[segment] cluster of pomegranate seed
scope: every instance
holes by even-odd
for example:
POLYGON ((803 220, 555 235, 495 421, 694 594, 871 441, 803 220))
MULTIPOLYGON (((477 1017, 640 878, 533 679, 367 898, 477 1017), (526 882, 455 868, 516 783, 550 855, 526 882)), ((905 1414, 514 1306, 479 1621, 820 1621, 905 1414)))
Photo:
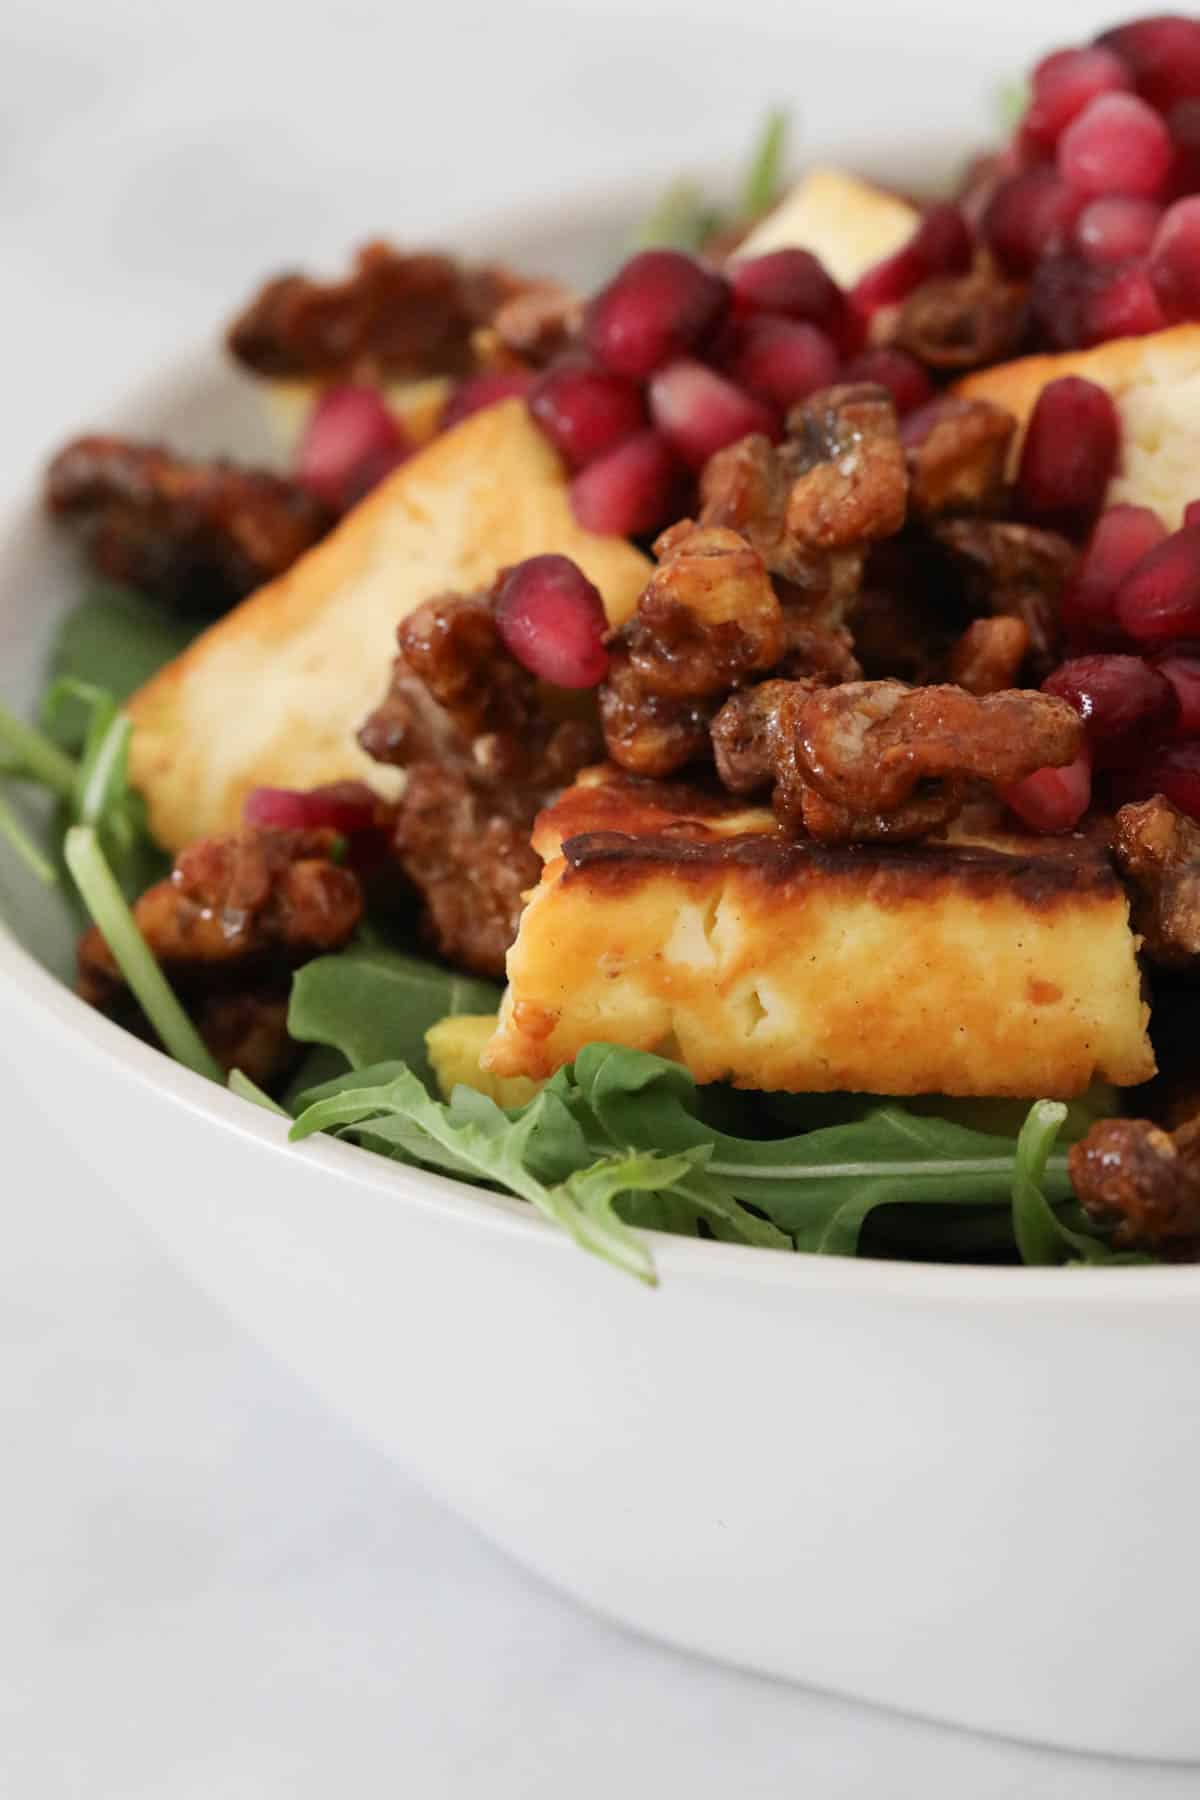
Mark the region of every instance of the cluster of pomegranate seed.
POLYGON ((1025 822, 1038 830, 1068 831, 1087 809, 1094 777, 1111 805, 1159 792, 1200 821, 1200 505, 1188 509, 1192 517, 1171 535, 1151 510, 1123 504, 1106 510, 1096 522, 1064 601, 1062 618, 1068 657, 1043 683, 1044 690, 1069 701, 1084 720, 1087 736, 1086 756, 1066 770, 1042 770, 1004 797, 1025 822))
POLYGON ((308 418, 296 454, 296 476, 303 486, 336 511, 345 511, 412 453, 413 446, 379 393, 374 387, 345 383, 327 388, 317 399, 308 418))
POLYGON ((1031 277, 1031 306, 1039 336, 1058 349, 1092 345, 1117 336, 1142 335, 1181 320, 1200 319, 1200 18, 1157 14, 1106 32, 1090 45, 1059 50, 1043 58, 1033 70, 1029 103, 999 164, 1000 178, 981 215, 980 233, 1002 267, 1017 277, 1031 277))
POLYGON ((527 559, 505 571, 495 595, 494 606, 498 634, 511 656, 540 679, 566 689, 585 689, 597 686, 607 673, 609 656, 603 644, 607 625, 601 594, 572 560, 559 554, 543 554, 527 559))

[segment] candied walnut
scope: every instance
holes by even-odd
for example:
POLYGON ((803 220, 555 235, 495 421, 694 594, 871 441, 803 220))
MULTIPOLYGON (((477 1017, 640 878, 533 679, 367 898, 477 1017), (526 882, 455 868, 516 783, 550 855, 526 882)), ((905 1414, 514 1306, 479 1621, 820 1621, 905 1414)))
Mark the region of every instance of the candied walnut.
POLYGON ((323 535, 333 521, 326 509, 295 483, 264 471, 180 458, 164 448, 91 435, 71 442, 53 459, 47 474, 46 495, 50 511, 82 522, 89 559, 103 574, 130 584, 184 612, 219 613, 282 572, 323 535))
POLYGON ((708 724, 717 701, 686 701, 648 692, 632 666, 627 646, 619 642, 611 649, 609 671, 599 690, 600 713, 606 749, 612 760, 632 773, 660 779, 706 756, 709 750, 708 724))
POLYGON ((1028 313, 1026 286, 1005 280, 987 257, 981 257, 970 271, 962 275, 933 278, 919 285, 902 305, 888 338, 930 368, 945 371, 963 371, 1003 361, 1017 352, 1026 329, 1028 313))
POLYGON ((735 531, 683 522, 661 536, 654 547, 660 563, 640 598, 636 613, 621 632, 633 671, 647 690, 672 699, 698 699, 728 690, 749 674, 772 667, 782 656, 785 642, 783 611, 761 556, 735 531))
POLYGON ((378 240, 359 250, 347 278, 330 282, 315 281, 302 274, 289 273, 269 281, 229 328, 227 341, 234 358, 258 374, 273 377, 350 377, 367 380, 392 380, 468 372, 475 364, 471 335, 527 284, 499 267, 467 268, 445 255, 427 252, 403 253, 378 240))
POLYGON ((830 592, 845 605, 857 587, 864 547, 901 529, 907 506, 907 473, 892 398, 881 388, 865 384, 836 387, 815 394, 789 414, 785 442, 774 447, 765 436, 751 436, 718 453, 707 463, 701 479, 701 523, 736 529, 759 551, 770 571, 807 590, 830 592))
POLYGON ((934 523, 933 534, 967 578, 967 601, 974 612, 1016 616, 1024 622, 1029 634, 1031 672, 1040 680, 1058 663, 1060 597, 1077 561, 1077 552, 1067 539, 1056 533, 1005 521, 977 519, 953 519, 934 523))
POLYGON ((754 793, 776 780, 781 764, 795 740, 802 703, 819 685, 811 680, 769 680, 731 696, 711 724, 711 734, 718 775, 724 787, 738 795, 754 793))
POLYGON ((1183 1125, 1172 1133, 1145 1119, 1108 1119, 1097 1122, 1069 1151, 1068 1170, 1076 1193, 1086 1212, 1099 1223, 1114 1226, 1114 1242, 1124 1246, 1196 1251, 1200 1244, 1200 1119, 1183 1125))
POLYGON ((480 355, 480 361, 497 365, 543 367, 573 340, 581 323, 583 307, 578 295, 557 281, 544 280, 532 282, 502 302, 496 310, 488 327, 475 339, 478 352, 480 337, 486 338, 485 353, 480 355))
POLYGON ((1143 937, 1145 951, 1152 961, 1166 967, 1183 967, 1200 956, 1200 827, 1160 795, 1147 801, 1123 806, 1116 815, 1113 850, 1118 865, 1134 891, 1133 928, 1143 937))
MULTIPOLYGON (((287 1063, 293 1048, 286 1034, 286 982, 289 972, 311 958, 344 947, 362 917, 362 895, 355 873, 331 861, 335 832, 248 829, 232 836, 201 840, 179 853, 170 877, 152 886, 135 902, 134 917, 146 943, 190 1011, 210 1048, 225 1068, 240 1066, 255 1079, 266 1079, 287 1063)), ((118 966, 97 927, 83 936, 78 951, 78 992, 92 1006, 128 1014, 131 1003, 118 966)))
POLYGON ((947 675, 949 680, 977 696, 992 694, 1014 687, 1018 673, 1029 651, 1029 631, 1023 620, 1013 615, 974 620, 954 646, 948 660, 947 675))
POLYGON ((927 521, 953 513, 978 513, 996 510, 1004 499, 1006 467, 1017 423, 1011 414, 989 402, 946 396, 931 402, 905 421, 902 434, 907 453, 912 512, 927 521))

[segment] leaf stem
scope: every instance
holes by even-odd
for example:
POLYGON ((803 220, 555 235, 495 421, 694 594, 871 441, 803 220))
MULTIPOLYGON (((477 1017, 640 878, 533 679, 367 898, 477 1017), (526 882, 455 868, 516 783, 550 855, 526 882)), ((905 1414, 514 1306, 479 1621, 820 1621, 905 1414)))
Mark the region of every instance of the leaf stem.
POLYGON ((64 857, 81 895, 129 987, 165 1048, 178 1061, 198 1074, 223 1084, 224 1076, 168 982, 145 941, 100 846, 94 827, 76 824, 65 834, 64 857))
POLYGON ((78 771, 75 762, 42 733, 19 720, 0 705, 0 744, 13 752, 20 766, 19 772, 23 771, 68 801, 74 795, 78 771))
POLYGON ((17 854, 38 880, 48 887, 57 885, 58 877, 54 866, 35 843, 16 813, 4 796, 0 793, 0 838, 6 838, 17 854))

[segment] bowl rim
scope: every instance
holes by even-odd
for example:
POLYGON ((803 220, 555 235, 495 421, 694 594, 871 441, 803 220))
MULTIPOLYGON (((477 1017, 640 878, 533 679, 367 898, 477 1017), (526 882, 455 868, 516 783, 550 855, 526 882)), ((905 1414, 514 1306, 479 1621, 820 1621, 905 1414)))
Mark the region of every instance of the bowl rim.
MULTIPOLYGON (((19 1032, 22 1012, 88 1061, 114 1069, 144 1102, 147 1089, 165 1097, 171 1108, 205 1118, 215 1130, 248 1141, 285 1162, 302 1154, 360 1193, 403 1199, 429 1213, 559 1254, 584 1255, 567 1234, 525 1202, 379 1157, 326 1136, 292 1145, 279 1118, 198 1075, 95 1011, 21 946, 0 914, 0 1040, 19 1032)), ((1098 1305, 1195 1304, 1200 1298, 1200 1266, 1026 1267, 920 1262, 799 1253, 789 1256, 752 1247, 646 1231, 661 1285, 686 1276, 929 1304, 1069 1304, 1076 1311, 1098 1305)), ((173 399, 230 371, 217 346, 211 344, 184 350, 130 384, 103 413, 114 429, 134 423, 140 413, 169 410, 173 399)), ((649 184, 646 177, 492 215, 473 241, 457 226, 447 236, 487 248, 532 228, 540 233, 584 209, 620 216, 649 184)), ((42 519, 35 492, 0 510, 0 564, 37 554, 42 519)))

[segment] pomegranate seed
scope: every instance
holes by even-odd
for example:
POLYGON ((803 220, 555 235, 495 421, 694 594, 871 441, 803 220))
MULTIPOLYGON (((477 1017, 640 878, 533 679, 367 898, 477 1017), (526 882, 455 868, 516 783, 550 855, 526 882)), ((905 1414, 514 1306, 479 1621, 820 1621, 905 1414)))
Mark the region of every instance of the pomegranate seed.
POLYGON ((1066 126, 1095 98, 1104 93, 1127 90, 1133 85, 1125 64, 1110 50, 1095 46, 1061 50, 1044 58, 1035 67, 1032 78, 1032 97, 1021 124, 1022 135, 1041 151, 1052 151, 1066 126))
POLYGON ((1114 613, 1122 629, 1138 643, 1200 637, 1200 525, 1183 527, 1141 560, 1122 580, 1115 596, 1114 613))
POLYGON ((908 353, 898 349, 878 348, 865 351, 846 365, 842 373, 842 380, 848 383, 873 383, 884 387, 892 394, 898 414, 903 416, 923 406, 933 395, 932 384, 923 366, 908 353))
POLYGON ((1099 518, 1073 578, 1063 598, 1061 613, 1064 631, 1071 643, 1105 642, 1119 637, 1112 612, 1116 591, 1121 581, 1148 553, 1162 543, 1168 534, 1158 515, 1151 509, 1124 504, 1106 509, 1099 518))
POLYGON ((1055 347, 1062 349, 1076 347, 1080 341, 1084 306, 1097 283, 1096 273, 1073 254, 1053 252, 1044 255, 1034 270, 1029 296, 1032 315, 1042 334, 1055 347))
POLYGON ((782 412, 820 388, 832 385, 837 378, 839 363, 838 354, 828 336, 810 323, 762 315, 747 321, 739 334, 740 342, 727 364, 730 375, 742 386, 782 412))
POLYGON ((1027 514, 1037 522, 1072 529, 1085 525, 1099 509, 1117 463, 1121 429, 1114 402, 1106 390, 1080 377, 1067 376, 1048 383, 1041 391, 1028 424, 1019 462, 1018 487, 1027 514))
POLYGON ((580 689, 596 687, 608 670, 608 657, 603 641, 608 626, 600 593, 573 561, 559 554, 543 554, 525 560, 503 573, 494 602, 496 624, 503 643, 514 659, 536 676, 561 688, 580 689))
POLYGON ((827 330, 837 330, 846 304, 842 292, 815 256, 799 248, 787 248, 732 263, 729 273, 735 311, 740 315, 763 312, 816 324, 827 330))
POLYGON ((713 454, 732 442, 755 433, 776 434, 776 420, 768 406, 708 367, 694 361, 677 361, 653 377, 649 387, 649 404, 653 421, 678 454, 692 469, 700 470, 713 454))
POLYGON ((1149 273, 1157 298, 1167 319, 1174 322, 1200 317, 1200 196, 1179 200, 1166 211, 1150 251, 1149 273))
POLYGON ((1163 674, 1135 655, 1099 655, 1082 656, 1064 663, 1043 682, 1043 691, 1070 701, 1084 721, 1092 754, 1099 767, 1126 765, 1144 752, 1146 744, 1167 736, 1174 725, 1178 707, 1171 684, 1163 674))
POLYGON ((1171 686, 1174 692, 1178 708, 1174 735, 1184 739, 1200 738, 1200 656, 1171 655, 1162 659, 1157 665, 1158 670, 1171 686))
POLYGON ((1091 768, 1089 755, 1085 749, 1072 763, 1060 768, 1042 768, 1021 781, 998 790, 1005 804, 1031 829, 1044 834, 1058 834, 1072 830, 1088 808, 1091 796, 1091 768))
POLYGON ((985 208, 980 228, 981 236, 1007 271, 1020 276, 1031 273, 1043 254, 1066 241, 1085 202, 1083 198, 1060 179, 1052 166, 1037 166, 1000 183, 985 208))
POLYGON ((520 397, 528 392, 532 378, 527 370, 483 371, 467 377, 458 384, 449 397, 441 415, 440 428, 444 430, 454 427, 473 414, 514 397, 520 397))
POLYGON ((1140 258, 1148 253, 1162 214, 1161 208, 1150 201, 1122 196, 1106 196, 1088 203, 1078 217, 1074 231, 1075 243, 1086 260, 1093 265, 1121 264, 1140 258))
POLYGON ((1081 297, 1077 340, 1085 347, 1119 337, 1142 336, 1162 329, 1166 322, 1147 268, 1132 266, 1111 273, 1107 279, 1101 279, 1081 297))
POLYGON ((868 320, 883 307, 899 304, 926 278, 926 270, 910 242, 866 271, 851 290, 850 303, 852 310, 860 319, 868 320))
POLYGON ((376 801, 369 789, 359 782, 345 781, 305 791, 263 786, 251 790, 244 803, 243 818, 246 825, 261 828, 304 830, 330 829, 348 837, 373 829, 377 821, 376 801))
POLYGON ((928 208, 912 236, 901 248, 866 271, 854 287, 850 297, 852 309, 861 317, 868 319, 883 307, 901 302, 922 282, 931 276, 961 272, 969 267, 973 252, 973 239, 962 210, 951 203, 941 203, 928 208))
POLYGON ((569 357, 554 364, 537 377, 529 391, 528 402, 534 418, 572 468, 579 469, 646 427, 646 417, 641 392, 635 385, 578 357, 569 357))
POLYGON ((638 380, 700 345, 718 328, 730 305, 730 291, 722 277, 680 251, 660 249, 645 251, 628 260, 611 282, 590 301, 583 326, 585 341, 598 360, 614 373, 638 380))
POLYGON ((1163 188, 1172 163, 1171 138, 1163 121, 1144 100, 1130 94, 1108 93, 1092 100, 1064 132, 1058 146, 1058 167, 1063 178, 1072 188, 1085 195, 1123 195, 1151 198, 1163 188))
POLYGON ((1155 757, 1145 770, 1148 791, 1162 794, 1181 811, 1200 823, 1200 742, 1172 745, 1155 757))
POLYGON ((1182 520, 1183 526, 1200 525, 1200 499, 1188 503, 1184 510, 1182 520))
POLYGON ((349 383, 328 388, 317 398, 308 419, 295 456, 297 478, 305 488, 332 507, 342 510, 363 493, 363 476, 374 470, 377 476, 406 455, 411 446, 377 390, 349 383))
POLYGON ((1167 186, 1168 198, 1176 199, 1196 192, 1200 187, 1200 99, 1186 99, 1173 106, 1165 118, 1172 141, 1172 165, 1167 186))
POLYGON ((589 465, 571 484, 571 498, 575 517, 584 528, 602 535, 641 536, 665 524, 681 483, 681 469, 668 444, 656 431, 646 429, 589 465))
POLYGON ((1154 107, 1165 110, 1179 100, 1200 94, 1200 21, 1176 15, 1158 15, 1135 21, 1104 33, 1096 42, 1115 53, 1130 70, 1137 92, 1154 107))

